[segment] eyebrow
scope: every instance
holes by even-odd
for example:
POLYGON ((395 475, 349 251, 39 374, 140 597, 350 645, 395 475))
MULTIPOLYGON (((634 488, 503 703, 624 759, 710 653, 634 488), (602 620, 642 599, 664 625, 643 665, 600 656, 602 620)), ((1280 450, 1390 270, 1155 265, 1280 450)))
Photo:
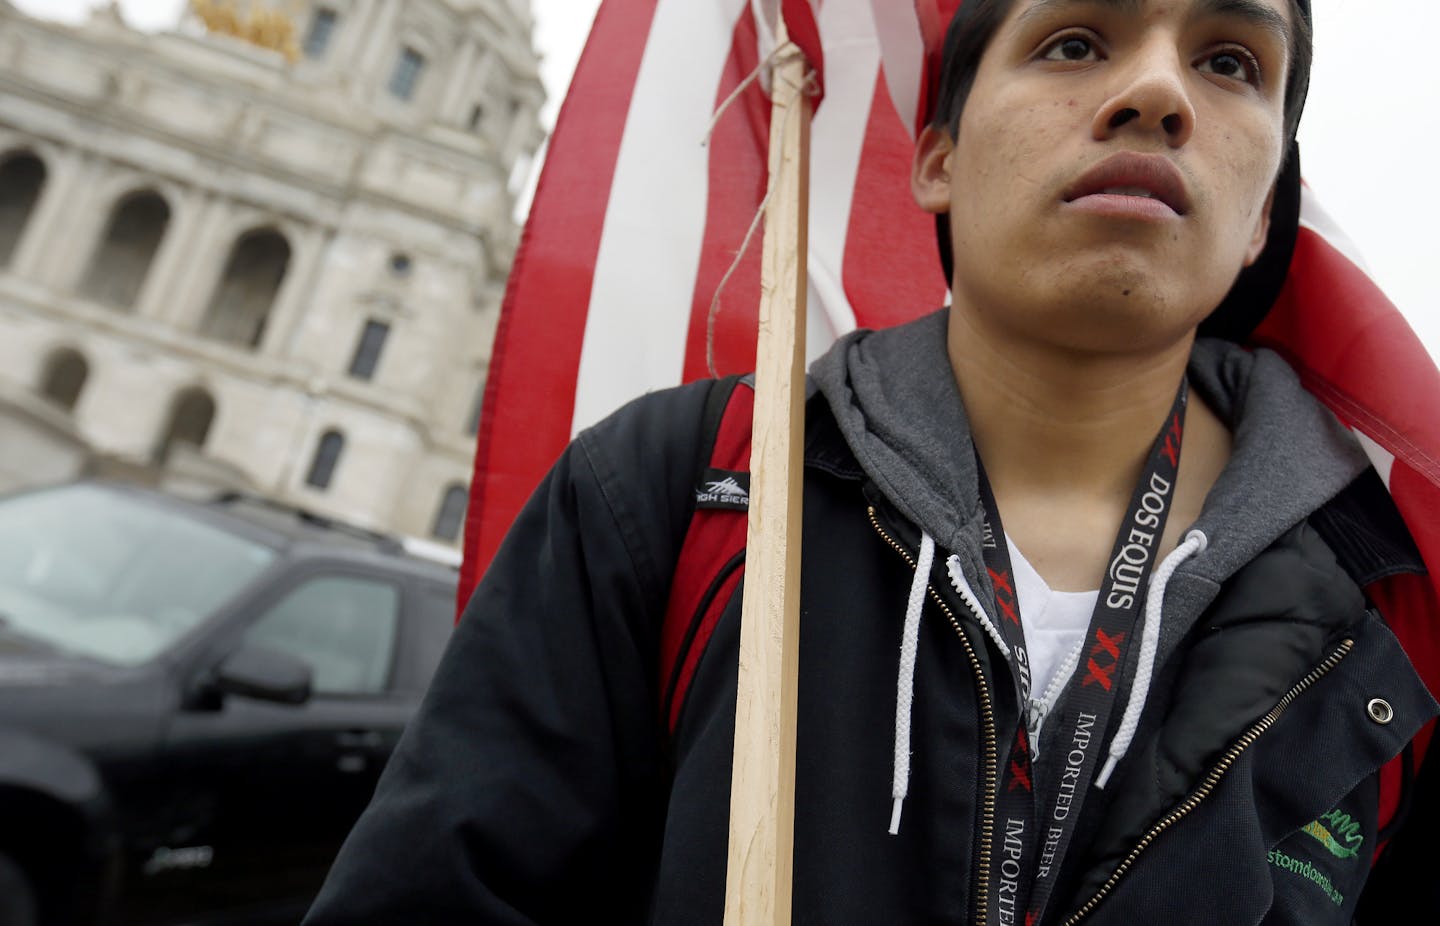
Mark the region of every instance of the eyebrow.
POLYGON ((1196 17, 1211 16, 1223 16, 1237 18, 1268 31, 1283 42, 1287 48, 1291 47, 1292 39, 1290 22, 1288 18, 1269 6, 1256 0, 1198 0, 1192 16, 1196 17))
MULTIPOLYGON (((1190 18, 1213 16, 1237 18, 1272 33, 1290 48, 1292 40, 1290 24, 1286 16, 1258 0, 1195 0, 1190 18)), ((1037 0, 1015 20, 1020 25, 1065 7, 1078 6, 1094 6, 1110 8, 1127 15, 1136 15, 1142 11, 1143 0, 1037 0)))

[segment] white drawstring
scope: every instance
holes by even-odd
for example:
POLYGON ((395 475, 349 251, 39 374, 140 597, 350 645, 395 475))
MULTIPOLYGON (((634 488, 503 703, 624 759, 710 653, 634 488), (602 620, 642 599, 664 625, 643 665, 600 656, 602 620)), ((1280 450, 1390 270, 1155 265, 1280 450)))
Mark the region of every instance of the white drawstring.
POLYGON ((1184 542, 1162 561, 1151 581, 1145 608, 1145 619, 1136 673, 1122 721, 1110 745, 1107 761, 1095 781, 1095 787, 1103 789, 1132 741, 1138 727, 1141 712, 1148 696, 1158 645, 1164 594, 1169 581, 1176 569, 1188 558, 1204 551, 1208 543, 1205 533, 1193 529, 1187 535, 1184 542))
POLYGON ((931 535, 922 532, 921 546, 909 596, 903 632, 897 681, 897 699, 892 794, 893 802, 889 834, 898 834, 903 801, 907 795, 910 764, 911 717, 914 693, 914 677, 918 647, 919 625, 936 545, 931 535))

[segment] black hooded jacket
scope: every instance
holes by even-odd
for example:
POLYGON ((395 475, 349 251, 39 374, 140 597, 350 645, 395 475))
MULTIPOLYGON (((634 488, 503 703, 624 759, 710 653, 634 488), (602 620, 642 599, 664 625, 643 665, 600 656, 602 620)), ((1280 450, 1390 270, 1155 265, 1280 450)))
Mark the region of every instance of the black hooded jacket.
MULTIPOLYGON (((672 572, 693 504, 703 410, 710 382, 646 396, 577 438, 526 507, 467 609, 420 714, 408 730, 306 923, 719 923, 722 915, 740 594, 732 596, 699 663, 672 737, 660 725, 657 647, 672 572)), ((1353 922, 1380 838, 1377 774, 1439 709, 1360 588, 1372 578, 1420 568, 1415 552, 1357 446, 1275 355, 1201 341, 1191 358, 1190 384, 1232 428, 1235 452, 1194 527, 1208 535, 1208 547, 1179 566, 1166 589, 1156 670, 1135 740, 1105 791, 1091 789, 1045 923, 1346 924, 1353 922)), ((993 826, 998 761, 1019 717, 1007 664, 958 594, 943 565, 953 553, 979 596, 994 603, 979 555, 978 501, 964 410, 944 356, 944 312, 900 328, 844 338, 812 371, 819 390, 807 407, 794 890, 795 923, 981 923, 990 885, 981 863, 993 826), (896 721, 896 660, 922 532, 938 544, 919 630, 908 793, 899 834, 888 834, 896 721)), ((1396 871, 1426 855, 1434 808, 1418 802, 1388 864, 1396 871)), ((1440 918, 1434 883, 1408 883, 1394 897, 1422 923, 1440 918)), ((1130 690, 1133 663, 1118 675, 1121 692, 1130 690)), ((1057 746, 1042 739, 1039 771, 1057 746)))

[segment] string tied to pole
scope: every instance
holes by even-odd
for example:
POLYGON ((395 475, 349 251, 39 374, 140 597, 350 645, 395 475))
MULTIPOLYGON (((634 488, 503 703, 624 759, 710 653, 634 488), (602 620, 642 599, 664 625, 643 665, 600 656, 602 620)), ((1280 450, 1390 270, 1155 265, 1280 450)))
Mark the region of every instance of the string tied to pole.
MULTIPOLYGON (((794 84, 784 73, 784 64, 804 54, 797 45, 788 42, 777 47, 758 64, 717 107, 701 143, 707 147, 718 123, 736 100, 764 73, 768 72, 771 85, 777 79, 806 96, 817 98, 820 94, 818 72, 813 68, 808 68, 801 84, 794 84)), ((716 322, 722 306, 721 297, 727 285, 747 254, 775 191, 775 178, 770 177, 764 197, 759 203, 740 245, 726 271, 715 288, 707 315, 706 332, 706 367, 710 376, 718 378, 719 374, 715 361, 716 322)), ((786 111, 786 122, 794 118, 799 109, 792 107, 786 111)))

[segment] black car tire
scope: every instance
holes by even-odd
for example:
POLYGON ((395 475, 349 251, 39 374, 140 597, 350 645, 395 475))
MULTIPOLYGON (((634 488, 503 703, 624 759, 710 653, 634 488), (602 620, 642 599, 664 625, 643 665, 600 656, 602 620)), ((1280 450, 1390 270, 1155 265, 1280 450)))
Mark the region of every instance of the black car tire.
POLYGON ((36 926, 39 922, 35 893, 29 878, 23 868, 7 855, 0 853, 0 923, 4 926, 36 926))

